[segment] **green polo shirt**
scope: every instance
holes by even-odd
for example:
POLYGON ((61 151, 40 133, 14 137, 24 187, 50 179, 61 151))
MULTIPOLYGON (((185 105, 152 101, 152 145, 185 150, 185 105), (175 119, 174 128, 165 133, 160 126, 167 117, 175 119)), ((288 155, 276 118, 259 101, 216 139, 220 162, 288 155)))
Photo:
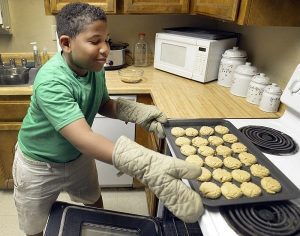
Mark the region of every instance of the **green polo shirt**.
POLYGON ((100 106, 106 102, 109 98, 106 86, 104 71, 96 72, 89 72, 85 77, 80 77, 70 69, 62 57, 61 53, 57 53, 39 70, 34 83, 30 106, 24 119, 18 137, 18 143, 22 151, 26 156, 35 160, 50 162, 58 162, 63 163, 71 161, 78 157, 80 153, 74 146, 59 133, 59 130, 71 123, 81 118, 85 118, 88 124, 91 126, 100 106))

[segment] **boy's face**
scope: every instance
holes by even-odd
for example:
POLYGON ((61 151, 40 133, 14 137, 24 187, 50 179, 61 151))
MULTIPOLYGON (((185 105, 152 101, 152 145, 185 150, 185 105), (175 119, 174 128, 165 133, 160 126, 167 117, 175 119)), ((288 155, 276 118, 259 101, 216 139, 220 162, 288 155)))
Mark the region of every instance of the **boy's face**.
POLYGON ((87 25, 86 25, 83 31, 78 34, 75 38, 69 39, 69 43, 68 50, 64 51, 64 55, 66 59, 68 64, 74 72, 75 71, 79 75, 85 75, 89 71, 100 71, 103 67, 105 63, 110 50, 108 42, 108 36, 107 23, 99 20, 87 25))

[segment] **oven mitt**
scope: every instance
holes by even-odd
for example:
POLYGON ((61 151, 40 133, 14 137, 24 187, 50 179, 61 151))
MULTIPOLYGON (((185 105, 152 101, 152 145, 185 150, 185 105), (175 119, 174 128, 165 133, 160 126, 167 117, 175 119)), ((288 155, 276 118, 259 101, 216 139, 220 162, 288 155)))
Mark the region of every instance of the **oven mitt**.
POLYGON ((179 159, 166 156, 157 152, 155 152, 142 146, 123 136, 121 136, 115 144, 112 160, 115 167, 122 172, 137 178, 151 190, 174 215, 185 222, 189 223, 196 222, 200 216, 204 211, 200 195, 182 182, 180 178, 189 179, 195 179, 201 175, 201 168, 197 166, 179 159))
POLYGON ((132 122, 140 125, 147 130, 156 134, 160 138, 164 138, 165 136, 162 124, 166 122, 167 120, 166 116, 155 106, 151 105, 148 105, 128 100, 121 98, 117 98, 117 118, 126 122, 132 122))

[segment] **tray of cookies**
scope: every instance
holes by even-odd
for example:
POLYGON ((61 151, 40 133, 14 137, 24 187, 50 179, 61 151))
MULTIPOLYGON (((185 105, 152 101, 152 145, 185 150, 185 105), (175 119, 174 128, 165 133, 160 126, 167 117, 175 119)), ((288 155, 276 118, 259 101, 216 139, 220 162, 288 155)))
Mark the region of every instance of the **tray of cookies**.
POLYGON ((197 179, 189 180, 191 187, 201 195, 204 205, 211 206, 220 206, 286 200, 294 199, 300 197, 300 191, 254 144, 229 121, 222 119, 186 119, 182 120, 169 120, 164 126, 166 136, 177 158, 190 162, 201 167, 203 173, 197 179))

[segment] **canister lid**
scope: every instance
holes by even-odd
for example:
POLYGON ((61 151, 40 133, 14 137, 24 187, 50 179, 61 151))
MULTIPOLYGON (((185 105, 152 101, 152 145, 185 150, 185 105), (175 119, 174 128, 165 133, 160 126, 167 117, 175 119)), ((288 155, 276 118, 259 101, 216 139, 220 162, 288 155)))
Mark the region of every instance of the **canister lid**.
POLYGON ((237 66, 237 67, 235 71, 237 73, 246 75, 253 76, 257 74, 257 68, 255 66, 251 66, 251 63, 249 62, 247 62, 243 65, 241 65, 237 66))
POLYGON ((265 75, 264 73, 260 73, 260 74, 253 76, 252 81, 260 84, 266 85, 270 84, 270 78, 265 75))
POLYGON ((243 58, 247 57, 247 53, 243 50, 239 50, 239 48, 238 47, 234 47, 231 49, 226 50, 222 56, 228 58, 243 58))
POLYGON ((281 89, 276 83, 272 83, 272 84, 265 87, 264 92, 265 92, 276 95, 280 95, 282 94, 282 90, 281 89))

